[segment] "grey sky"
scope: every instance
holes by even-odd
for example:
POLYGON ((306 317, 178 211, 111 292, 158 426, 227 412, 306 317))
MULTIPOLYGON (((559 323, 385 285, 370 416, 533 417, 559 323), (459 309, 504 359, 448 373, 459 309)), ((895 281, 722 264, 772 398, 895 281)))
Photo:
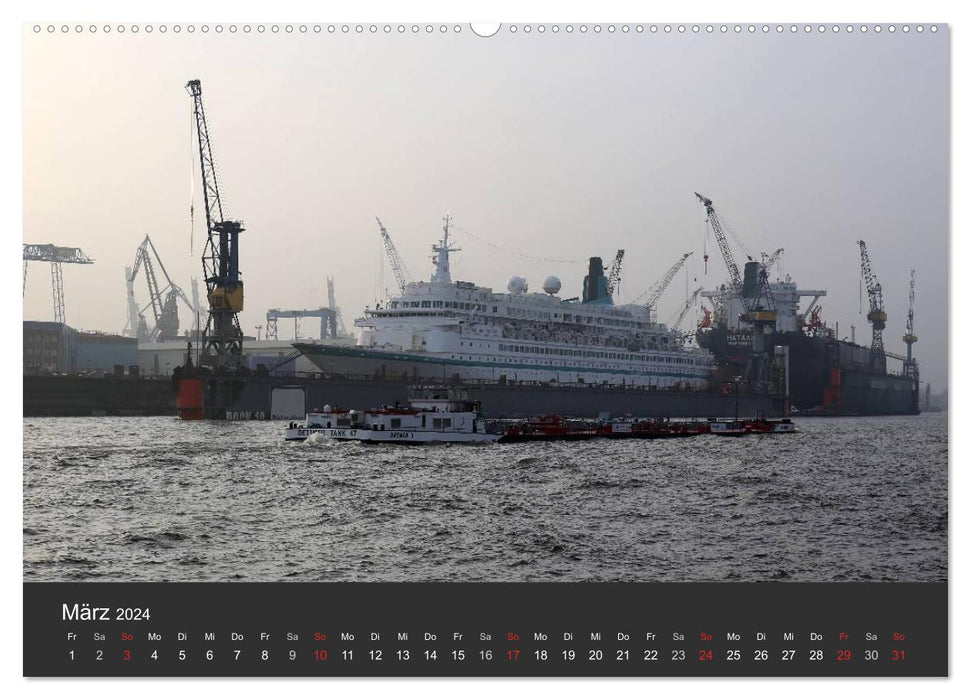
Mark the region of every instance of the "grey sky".
MULTIPOLYGON (((711 238, 707 278, 700 258, 705 240, 704 211, 691 192, 706 193, 752 252, 786 248, 781 268, 805 288, 827 288, 822 316, 846 337, 855 323, 857 341, 869 344, 870 331, 860 310, 858 238, 866 239, 888 310, 887 348, 901 353, 910 268, 917 268, 917 351, 924 380, 942 389, 947 380, 947 303, 949 94, 947 29, 936 34, 704 35, 502 33, 488 40, 462 34, 237 36, 233 35, 24 35, 24 241, 79 246, 98 261, 91 267, 65 268, 68 323, 79 328, 120 331, 126 319, 123 274, 144 234, 150 234, 174 280, 188 290, 190 276, 199 274, 204 225, 201 203, 196 205, 195 252, 189 256, 190 100, 183 87, 188 78, 201 78, 227 214, 246 221, 240 260, 247 292, 243 328, 251 335, 269 307, 310 308, 326 303, 325 276, 335 276, 338 300, 349 323, 375 296, 380 239, 374 217, 381 216, 415 277, 428 279, 430 249, 446 212, 475 236, 524 255, 579 263, 549 263, 505 254, 459 232, 452 276, 501 289, 510 275, 521 274, 537 289, 548 273, 561 276, 564 296, 578 295, 587 257, 627 249, 621 295, 629 300, 648 287, 683 252, 694 250, 688 274, 710 288, 725 280, 725 267, 711 238)), ((43 320, 52 318, 49 269, 35 263, 28 276, 23 316, 43 320)), ((671 315, 685 295, 683 274, 660 303, 661 318, 671 315)), ((390 271, 384 270, 384 288, 394 286, 390 271)))

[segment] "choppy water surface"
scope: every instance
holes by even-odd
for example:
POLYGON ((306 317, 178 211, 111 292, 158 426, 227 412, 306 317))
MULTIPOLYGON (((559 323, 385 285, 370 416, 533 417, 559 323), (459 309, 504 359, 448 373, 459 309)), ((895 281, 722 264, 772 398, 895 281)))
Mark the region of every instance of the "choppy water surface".
POLYGON ((368 446, 351 443, 284 443, 281 423, 180 422, 169 418, 24 419, 24 580, 213 581, 682 581, 739 580, 855 581, 868 580, 938 581, 947 579, 947 414, 914 417, 799 419, 802 435, 729 438, 472 446, 368 446))

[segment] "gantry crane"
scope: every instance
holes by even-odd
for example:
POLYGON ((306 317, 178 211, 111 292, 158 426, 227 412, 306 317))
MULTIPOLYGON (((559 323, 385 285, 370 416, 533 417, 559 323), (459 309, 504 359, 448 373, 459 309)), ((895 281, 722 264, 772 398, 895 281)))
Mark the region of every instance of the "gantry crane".
POLYGON ((886 373, 886 356, 882 336, 882 332, 886 326, 887 317, 882 298, 882 287, 873 273, 866 245, 863 240, 858 240, 858 244, 860 248, 862 273, 866 286, 869 302, 869 311, 866 318, 872 324, 872 339, 868 363, 868 369, 873 372, 880 373, 886 373))
POLYGON ((903 340, 907 348, 906 359, 903 366, 905 376, 909 376, 916 379, 918 375, 917 364, 913 357, 913 344, 917 342, 918 338, 915 332, 914 320, 915 306, 915 270, 910 270, 909 301, 909 306, 905 332, 903 340))
POLYGON ((28 261, 51 262, 52 286, 54 309, 54 321, 60 323, 66 323, 62 271, 62 263, 83 264, 91 264, 95 261, 88 257, 80 248, 57 246, 50 244, 23 244, 23 293, 25 293, 28 261))
POLYGON ((619 291, 619 287, 621 278, 621 272, 622 262, 625 252, 623 249, 619 249, 613 261, 609 266, 607 275, 608 277, 607 285, 608 293, 612 296, 619 291))
POLYGON ((181 288, 172 281, 150 237, 147 235, 136 251, 135 261, 131 267, 126 267, 126 284, 128 296, 128 322, 122 334, 133 336, 143 341, 162 341, 177 338, 179 328, 178 303, 181 299, 191 313, 195 314, 195 308, 181 288), (134 284, 139 271, 143 268, 150 299, 147 305, 140 309, 135 301, 134 284), (156 325, 149 330, 144 313, 150 308, 156 325), (164 276, 165 286, 160 286, 155 271, 156 263, 164 276))
POLYGON ((224 214, 219 191, 208 126, 202 98, 201 82, 196 78, 185 85, 193 101, 208 235, 202 257, 209 309, 203 343, 202 363, 212 366, 215 370, 232 373, 243 366, 242 341, 243 336, 237 315, 243 308, 243 286, 239 269, 239 235, 245 229, 241 221, 227 219, 224 214))
POLYGON ((708 220, 717 241, 729 274, 732 289, 736 297, 740 299, 745 310, 740 316, 739 320, 752 326, 752 351, 745 372, 744 380, 749 381, 756 393, 766 390, 769 375, 768 368, 769 362, 765 336, 774 332, 777 316, 769 287, 765 262, 760 263, 750 260, 746 263, 744 281, 740 274, 725 235, 725 227, 713 206, 711 199, 695 192, 696 196, 705 208, 708 220))
POLYGON ((632 303, 640 303, 641 299, 647 296, 643 305, 651 309, 651 319, 653 320, 656 304, 660 297, 670 284, 674 277, 684 264, 687 259, 693 254, 689 252, 682 255, 667 271, 664 276, 645 292, 638 296, 632 303))
POLYGON ((404 292, 406 284, 410 281, 411 277, 388 232, 379 218, 376 217, 388 259, 397 284, 401 293, 404 292))
POLYGON ((300 336, 299 318, 320 318, 320 340, 330 337, 334 338, 338 337, 338 329, 336 312, 329 308, 321 307, 316 309, 293 310, 269 309, 266 316, 267 323, 266 328, 266 340, 278 340, 278 319, 285 318, 294 318, 294 340, 298 340, 300 336))

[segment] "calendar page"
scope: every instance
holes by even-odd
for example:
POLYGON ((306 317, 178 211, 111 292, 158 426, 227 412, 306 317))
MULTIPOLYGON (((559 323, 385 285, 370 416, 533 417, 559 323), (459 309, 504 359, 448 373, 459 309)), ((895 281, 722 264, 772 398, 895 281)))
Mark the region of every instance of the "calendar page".
POLYGON ((883 677, 948 676, 948 318, 950 30, 945 23, 360 22, 128 22, 48 20, 23 25, 23 570, 25 676, 883 677))

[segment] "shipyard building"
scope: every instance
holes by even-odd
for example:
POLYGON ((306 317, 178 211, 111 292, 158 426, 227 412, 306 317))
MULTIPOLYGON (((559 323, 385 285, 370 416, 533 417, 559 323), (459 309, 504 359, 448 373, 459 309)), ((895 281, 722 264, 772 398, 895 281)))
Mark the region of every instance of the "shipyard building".
POLYGON ((23 370, 25 374, 74 373, 117 373, 120 367, 122 372, 138 365, 138 348, 136 339, 114 334, 77 330, 63 323, 34 321, 23 321, 23 370))

